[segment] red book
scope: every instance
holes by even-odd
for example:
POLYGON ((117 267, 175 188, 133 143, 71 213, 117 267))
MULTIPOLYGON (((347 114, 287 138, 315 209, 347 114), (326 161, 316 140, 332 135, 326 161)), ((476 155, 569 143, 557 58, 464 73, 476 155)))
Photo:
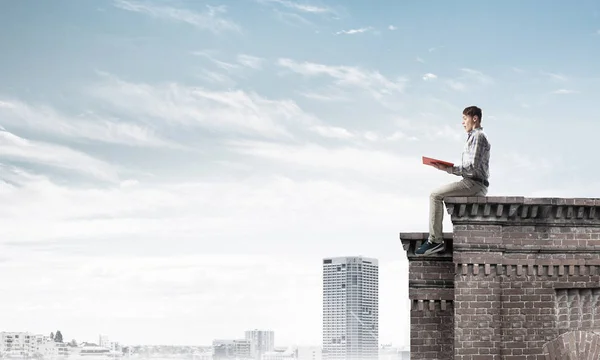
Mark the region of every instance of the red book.
POLYGON ((423 156, 422 159, 423 160, 423 164, 428 165, 440 164, 443 165, 451 167, 455 165, 453 163, 437 159, 427 157, 423 156))

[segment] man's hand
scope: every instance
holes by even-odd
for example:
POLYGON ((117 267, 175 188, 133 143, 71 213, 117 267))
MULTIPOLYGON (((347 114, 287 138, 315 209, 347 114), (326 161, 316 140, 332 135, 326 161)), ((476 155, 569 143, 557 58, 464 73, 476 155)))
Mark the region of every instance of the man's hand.
POLYGON ((433 163, 432 166, 433 166, 439 170, 447 172, 451 169, 451 167, 440 163, 433 163))

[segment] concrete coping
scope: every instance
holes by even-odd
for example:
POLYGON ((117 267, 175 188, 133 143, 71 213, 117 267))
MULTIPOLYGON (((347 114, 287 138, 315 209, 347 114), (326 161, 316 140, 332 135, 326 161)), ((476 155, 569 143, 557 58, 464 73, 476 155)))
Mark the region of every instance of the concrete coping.
POLYGON ((600 227, 600 199, 594 198, 532 198, 508 196, 506 197, 449 197, 444 200, 448 213, 451 217, 453 224, 468 224, 525 225, 586 226, 600 227))
POLYGON ((448 197, 443 201, 447 204, 466 204, 470 203, 489 204, 504 204, 527 205, 560 205, 583 206, 600 206, 600 198, 536 198, 512 196, 484 196, 482 197, 448 197))

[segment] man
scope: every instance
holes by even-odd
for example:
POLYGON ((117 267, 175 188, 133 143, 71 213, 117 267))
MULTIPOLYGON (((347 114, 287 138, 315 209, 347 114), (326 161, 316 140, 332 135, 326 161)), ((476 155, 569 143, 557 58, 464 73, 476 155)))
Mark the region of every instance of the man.
POLYGON ((490 150, 491 146, 481 126, 482 112, 476 105, 464 108, 462 124, 468 135, 462 155, 461 165, 448 166, 440 164, 433 165, 438 169, 459 176, 463 176, 462 180, 445 185, 433 191, 430 196, 429 231, 428 240, 414 252, 418 255, 428 255, 444 250, 442 227, 443 213, 443 200, 447 197, 474 196, 485 196, 488 190, 489 166, 490 150))

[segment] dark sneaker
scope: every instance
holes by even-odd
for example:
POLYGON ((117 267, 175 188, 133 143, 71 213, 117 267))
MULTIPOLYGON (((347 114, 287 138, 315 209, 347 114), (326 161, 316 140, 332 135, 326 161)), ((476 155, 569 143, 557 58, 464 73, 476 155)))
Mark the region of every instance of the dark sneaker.
POLYGON ((429 255, 443 250, 444 248, 444 243, 434 243, 429 240, 428 240, 420 246, 415 252, 416 255, 429 255))

